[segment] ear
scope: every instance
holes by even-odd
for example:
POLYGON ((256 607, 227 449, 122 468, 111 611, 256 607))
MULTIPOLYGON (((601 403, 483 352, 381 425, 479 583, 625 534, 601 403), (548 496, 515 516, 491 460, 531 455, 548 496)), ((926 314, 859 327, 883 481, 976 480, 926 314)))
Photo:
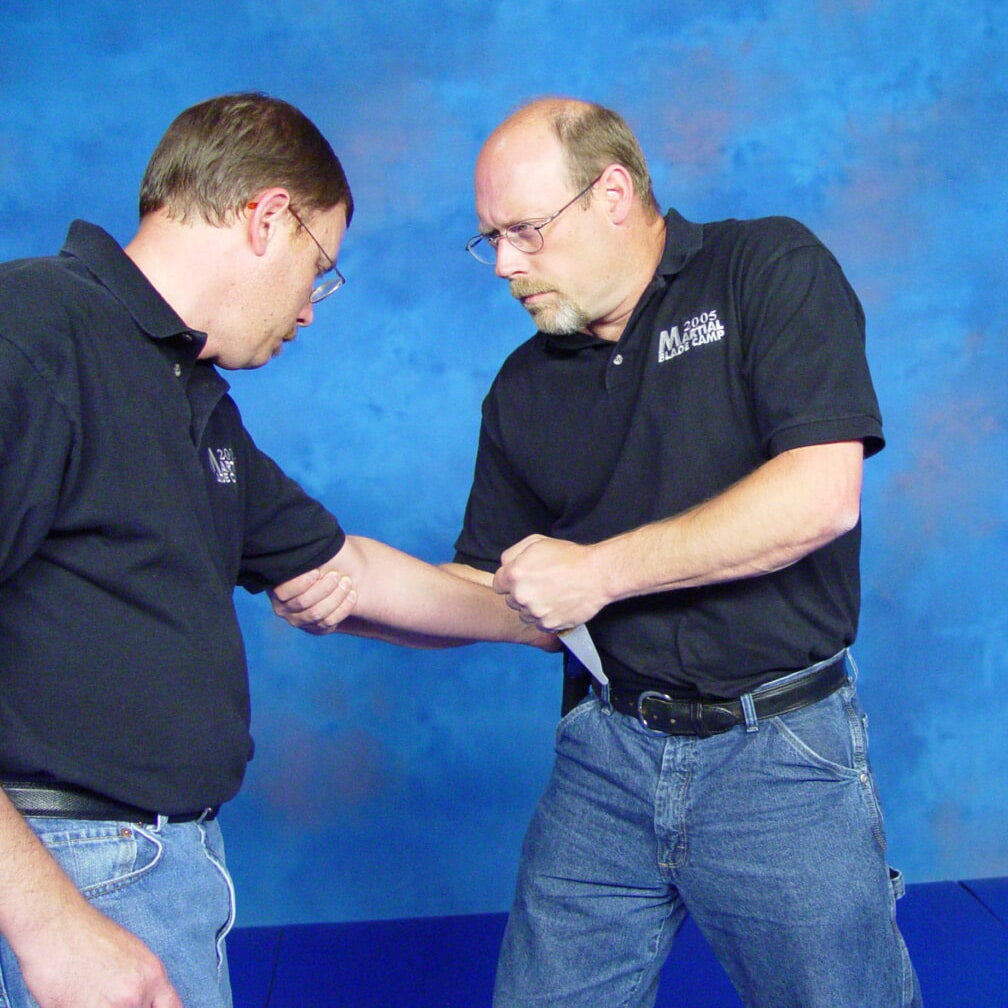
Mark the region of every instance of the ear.
POLYGON ((618 163, 613 163, 603 173, 599 183, 604 188, 604 197, 608 214, 613 223, 618 225, 624 222, 632 207, 634 196, 634 186, 632 178, 626 168, 618 163))
POLYGON ((261 256, 266 253, 270 240, 279 232, 281 225, 289 226, 286 211, 290 204, 289 192, 283 187, 274 187, 263 191, 247 204, 247 215, 245 219, 246 236, 255 255, 261 256))

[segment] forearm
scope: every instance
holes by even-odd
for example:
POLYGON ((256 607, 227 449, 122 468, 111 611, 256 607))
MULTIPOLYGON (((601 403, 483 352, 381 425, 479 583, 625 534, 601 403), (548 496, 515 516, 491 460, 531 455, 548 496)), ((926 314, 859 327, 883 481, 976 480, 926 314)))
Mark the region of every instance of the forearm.
POLYGON ((0 791, 0 929, 18 955, 31 944, 33 935, 44 929, 49 921, 63 917, 85 903, 75 886, 48 853, 35 834, 4 794, 0 791))
POLYGON ((113 922, 87 902, 5 795, 0 791, 0 930, 16 955, 26 985, 42 1008, 74 1004, 78 1008, 99 1008, 113 1004, 149 1006, 153 1008, 183 1008, 162 964, 140 939, 113 922))
POLYGON ((404 629, 398 626, 351 616, 340 621, 337 629, 339 633, 381 641, 392 644, 418 649, 437 649, 464 646, 475 642, 481 638, 430 634, 404 629))
POLYGON ((611 602, 648 594, 752 577, 784 568, 853 527, 858 520, 863 448, 858 441, 785 452, 714 498, 676 516, 649 524, 589 546, 534 535, 506 550, 492 584, 524 618, 545 630, 559 630, 586 621, 611 602))
POLYGON ((859 517, 862 448, 859 441, 798 450, 781 454, 718 496, 670 519, 644 526, 595 545, 593 560, 609 601, 655 592, 748 578, 783 569, 854 527, 859 517))
POLYGON ((481 640, 526 643, 542 647, 546 642, 542 634, 524 623, 489 586, 489 575, 483 583, 476 579, 458 576, 447 569, 433 566, 375 540, 350 535, 344 547, 321 571, 337 570, 351 578, 357 597, 352 616, 339 626, 341 631, 419 647, 452 646, 481 640))

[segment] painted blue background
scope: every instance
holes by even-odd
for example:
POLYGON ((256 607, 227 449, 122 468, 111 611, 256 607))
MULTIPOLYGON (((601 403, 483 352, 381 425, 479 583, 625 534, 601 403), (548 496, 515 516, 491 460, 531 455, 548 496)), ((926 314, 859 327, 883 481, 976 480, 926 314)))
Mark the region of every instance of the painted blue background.
MULTIPOLYGON (((0 259, 55 251, 70 218, 82 215, 127 241, 135 225, 135 192, 148 154, 180 109, 224 90, 262 89, 299 104, 329 136, 348 172, 359 208, 339 261, 348 286, 319 309, 316 323, 264 371, 234 376, 235 394, 258 441, 356 532, 375 536, 434 561, 449 558, 471 475, 480 400, 498 364, 531 328, 500 282, 461 251, 474 226, 470 170, 482 138, 519 101, 549 91, 594 98, 625 113, 650 159, 659 199, 695 220, 782 213, 802 218, 833 248, 861 296, 869 318, 869 348, 890 446, 869 464, 865 489, 864 610, 858 653, 894 860, 913 881, 1008 874, 1008 773, 1004 756, 1008 637, 1008 437, 1005 165, 1008 161, 1005 4, 980 0, 691 0, 662 4, 516 0, 339 2, 32 3, 4 0, 0 66, 0 259)), ((508 904, 523 827, 548 770, 558 693, 557 659, 510 646, 415 654, 379 644, 299 635, 272 617, 263 598, 237 599, 250 650, 258 750, 243 793, 224 813, 243 924, 395 917, 501 910, 508 904)))

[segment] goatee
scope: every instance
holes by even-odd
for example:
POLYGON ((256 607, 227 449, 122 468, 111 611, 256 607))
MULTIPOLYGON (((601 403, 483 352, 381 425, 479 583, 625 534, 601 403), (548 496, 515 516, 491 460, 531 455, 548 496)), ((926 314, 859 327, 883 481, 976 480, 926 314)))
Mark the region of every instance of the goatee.
POLYGON ((585 330, 590 320, 586 312, 575 303, 548 284, 528 279, 515 279, 510 282, 510 291, 513 297, 520 299, 536 294, 552 293, 554 300, 550 303, 544 302, 527 305, 523 305, 533 318, 540 331, 554 335, 561 335, 585 330))

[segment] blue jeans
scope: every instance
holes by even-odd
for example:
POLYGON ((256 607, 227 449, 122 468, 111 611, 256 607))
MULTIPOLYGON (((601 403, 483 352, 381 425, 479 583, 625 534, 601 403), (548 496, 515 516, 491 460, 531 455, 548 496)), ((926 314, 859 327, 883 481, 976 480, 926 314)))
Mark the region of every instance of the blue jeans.
POLYGON ((526 834, 515 899, 502 946, 494 998, 495 1008, 646 1008, 655 1002, 660 970, 687 911, 693 916, 748 1008, 904 1008, 921 1005, 917 980, 895 920, 895 900, 902 881, 887 868, 882 817, 867 756, 866 722, 851 683, 824 700, 800 710, 707 738, 657 735, 590 696, 559 722, 554 770, 526 834))
MULTIPOLYGON (((234 920, 234 891, 225 863, 222 835, 217 821, 149 826, 123 822, 99 822, 50 818, 27 819, 46 847, 96 908, 141 939, 159 957, 186 1008, 231 1008, 231 999, 224 940, 234 920)), ((38 1008, 35 1001, 26 990, 16 960, 8 944, 0 938, 0 1008, 38 1008)))

